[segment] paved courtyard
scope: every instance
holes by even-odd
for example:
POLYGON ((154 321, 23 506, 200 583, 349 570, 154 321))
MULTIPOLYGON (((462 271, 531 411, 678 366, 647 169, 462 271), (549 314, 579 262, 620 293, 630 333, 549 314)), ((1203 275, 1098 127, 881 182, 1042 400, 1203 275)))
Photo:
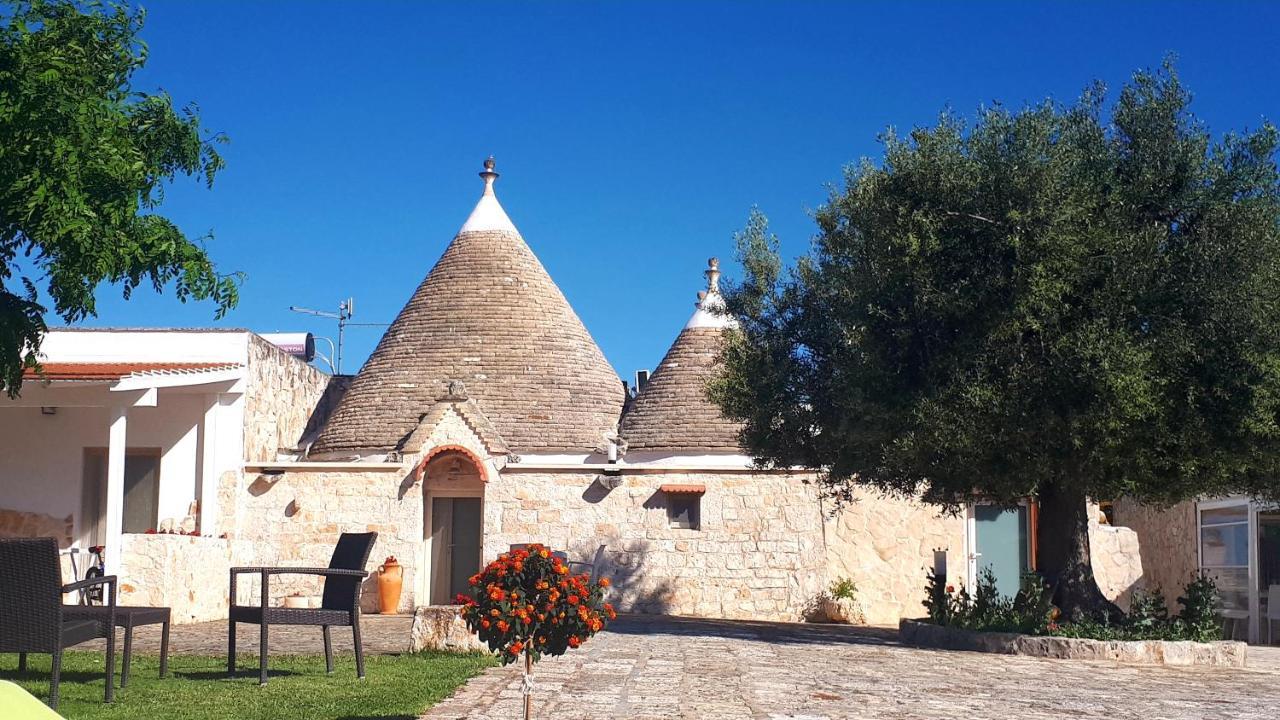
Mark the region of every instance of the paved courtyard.
MULTIPOLYGON (((1261 662, 1247 670, 1138 667, 908 648, 895 644, 896 632, 835 627, 628 617, 572 654, 539 663, 535 670, 535 717, 565 720, 691 718, 778 720, 817 720, 821 718, 1145 718, 1274 718, 1280 715, 1280 667, 1273 649, 1255 653, 1261 662)), ((428 720, 450 720, 518 717, 521 700, 519 670, 512 666, 486 672, 423 716, 428 720)))
MULTIPOLYGON (((627 616, 575 652, 536 666, 535 716, 564 720, 694 718, 773 720, 818 720, 824 718, 1144 718, 1274 718, 1280 715, 1280 648, 1251 648, 1248 670, 1143 667, 907 648, 896 644, 896 632, 876 629, 627 616)), ((517 666, 488 670, 423 716, 426 720, 471 720, 519 717, 522 700, 517 666)), ((412 620, 405 616, 368 616, 363 619, 367 650, 372 653, 403 652, 412 620)), ((173 652, 218 655, 225 651, 225 622, 174 627, 173 652)), ((272 653, 320 653, 319 631, 314 628, 272 628, 272 653)), ((155 652, 159 635, 150 627, 139 630, 137 644, 140 652, 155 652)), ((239 641, 242 652, 256 650, 256 627, 241 626, 239 641)), ((334 632, 335 648, 350 652, 350 633, 334 632)))

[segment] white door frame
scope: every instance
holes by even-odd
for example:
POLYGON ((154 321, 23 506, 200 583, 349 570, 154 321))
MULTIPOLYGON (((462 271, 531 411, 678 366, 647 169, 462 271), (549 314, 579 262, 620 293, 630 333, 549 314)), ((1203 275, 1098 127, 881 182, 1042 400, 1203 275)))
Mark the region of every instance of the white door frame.
POLYGON ((431 605, 433 568, 432 569, 433 543, 431 521, 434 516, 433 507, 436 498, 480 498, 481 534, 481 561, 483 561, 485 501, 484 488, 466 489, 430 490, 425 493, 423 524, 423 541, 420 546, 419 554, 421 573, 415 584, 416 604, 431 605))

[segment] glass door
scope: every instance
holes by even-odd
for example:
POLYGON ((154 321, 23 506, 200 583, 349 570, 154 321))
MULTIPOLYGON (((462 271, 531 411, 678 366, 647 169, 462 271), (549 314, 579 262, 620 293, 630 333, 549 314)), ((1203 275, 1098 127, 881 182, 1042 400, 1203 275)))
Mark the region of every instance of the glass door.
POLYGON ((1002 596, 1014 597, 1020 588, 1022 576, 1031 570, 1030 555, 1029 510, 1025 505, 1012 508, 989 505, 974 505, 972 513, 972 533, 974 550, 971 555, 971 588, 987 569, 995 576, 997 589, 1002 596))
POLYGON ((1257 596, 1252 578, 1251 517, 1251 507, 1247 498, 1199 502, 1199 546, 1200 570, 1217 583, 1222 605, 1221 614, 1224 624, 1224 635, 1230 639, 1256 640, 1257 596))

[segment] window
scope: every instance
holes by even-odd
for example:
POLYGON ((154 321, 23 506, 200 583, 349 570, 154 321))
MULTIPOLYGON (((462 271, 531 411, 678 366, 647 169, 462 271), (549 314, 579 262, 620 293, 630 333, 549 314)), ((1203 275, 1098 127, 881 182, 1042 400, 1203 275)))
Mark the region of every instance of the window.
POLYGON ((700 529, 700 504, 701 494, 670 494, 668 498, 667 507, 670 527, 696 530, 700 529))

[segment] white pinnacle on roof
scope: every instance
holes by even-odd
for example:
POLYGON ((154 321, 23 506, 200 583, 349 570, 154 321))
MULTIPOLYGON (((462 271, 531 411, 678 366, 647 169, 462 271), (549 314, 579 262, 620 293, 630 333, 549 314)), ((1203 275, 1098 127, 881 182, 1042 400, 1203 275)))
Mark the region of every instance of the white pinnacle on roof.
POLYGON ((471 232, 496 231, 504 231, 512 233, 519 233, 497 200, 493 186, 499 175, 494 169, 495 161, 491 155, 484 163, 485 170, 479 174, 485 184, 482 196, 460 230, 459 234, 471 232))
POLYGON ((727 314, 723 297, 719 290, 719 280, 720 274, 718 258, 713 257, 708 260, 708 269, 703 273, 707 278, 707 290, 699 293, 698 300, 695 304, 696 310, 685 326, 686 329, 695 328, 728 328, 737 327, 737 322, 733 317, 727 314))

